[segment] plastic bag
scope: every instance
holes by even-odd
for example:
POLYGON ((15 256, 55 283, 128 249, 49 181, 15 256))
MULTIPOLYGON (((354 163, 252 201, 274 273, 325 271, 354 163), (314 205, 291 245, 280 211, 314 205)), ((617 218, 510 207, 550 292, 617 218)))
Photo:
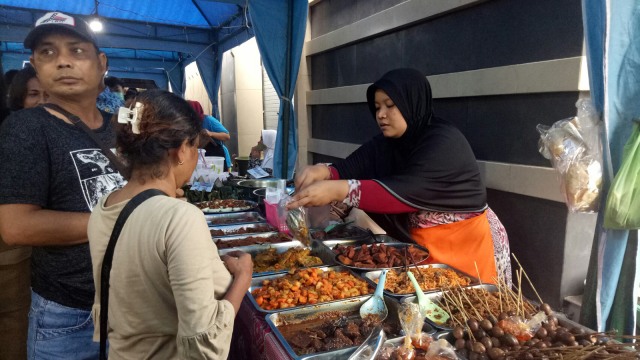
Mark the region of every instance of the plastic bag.
POLYGON ((602 150, 600 137, 601 123, 590 99, 581 99, 575 104, 578 109, 577 116, 555 122, 551 127, 540 124, 536 127, 540 134, 539 151, 545 158, 550 159, 553 167, 559 173, 562 185, 562 190, 567 206, 571 212, 583 212, 590 213, 598 211, 599 198, 602 184, 602 150))
POLYGON ((309 228, 309 222, 307 213, 304 207, 298 207, 287 211, 283 211, 292 198, 287 196, 281 200, 279 204, 279 217, 281 222, 283 217, 292 236, 306 246, 309 246, 311 242, 309 228))
POLYGON ((615 229, 636 229, 640 228, 640 125, 634 122, 632 134, 624 147, 622 163, 613 181, 609 191, 605 207, 604 224, 604 228, 615 229))
POLYGON ((329 205, 324 205, 326 206, 310 207, 304 209, 307 211, 309 223, 307 224, 313 229, 323 229, 328 226, 331 222, 330 215, 330 209, 331 209, 329 205))
POLYGON ((431 357, 442 357, 450 359, 458 359, 455 349, 449 342, 443 339, 439 339, 431 344, 428 349, 426 354, 428 358, 431 357))

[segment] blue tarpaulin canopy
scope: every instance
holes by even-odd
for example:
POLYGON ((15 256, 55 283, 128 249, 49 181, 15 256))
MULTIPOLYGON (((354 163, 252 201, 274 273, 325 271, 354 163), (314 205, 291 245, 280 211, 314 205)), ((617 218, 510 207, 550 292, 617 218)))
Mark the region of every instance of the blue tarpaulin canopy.
POLYGON ((153 80, 159 88, 169 89, 169 83, 173 91, 183 96, 185 87, 184 68, 195 60, 213 106, 213 115, 219 118, 218 93, 223 53, 255 36, 269 77, 281 98, 276 155, 274 163, 274 175, 291 179, 297 153, 296 126, 292 102, 306 24, 308 0, 138 0, 132 1, 110 0, 0 0, 0 52, 4 69, 21 68, 24 61, 28 61, 30 51, 23 48, 22 42, 38 18, 48 11, 59 11, 80 16, 88 21, 97 16, 104 25, 104 30, 97 34, 98 46, 108 55, 110 74, 114 76, 153 80))
MULTIPOLYGON (((633 121, 640 119, 640 3, 636 0, 583 0, 583 15, 592 98, 604 121, 605 129, 603 148, 604 156, 604 187, 601 202, 604 204, 609 187, 622 162, 624 145, 630 137, 633 121)), ((632 335, 636 332, 638 290, 640 279, 640 249, 638 245, 638 229, 619 230, 603 228, 604 211, 599 212, 589 267, 581 315, 581 323, 599 331, 616 329, 621 334, 632 335)), ((640 184, 635 184, 635 188, 628 188, 630 194, 639 188, 640 184)))

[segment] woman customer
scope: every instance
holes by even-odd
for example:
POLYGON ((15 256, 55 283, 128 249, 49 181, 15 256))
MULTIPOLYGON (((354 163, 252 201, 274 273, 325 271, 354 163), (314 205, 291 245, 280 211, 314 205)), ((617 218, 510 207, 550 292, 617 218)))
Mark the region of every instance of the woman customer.
POLYGON ((272 176, 273 170, 273 160, 277 134, 277 130, 262 130, 260 139, 257 145, 251 149, 249 167, 250 169, 259 166, 272 176), (265 156, 261 156, 263 151, 265 156))
POLYGON ((424 75, 414 69, 398 69, 389 72, 367 89, 368 106, 382 133, 360 147, 345 159, 329 166, 320 164, 305 168, 296 179, 297 193, 289 206, 321 206, 337 200, 365 211, 392 236, 403 241, 414 242, 429 248, 431 262, 445 263, 469 274, 477 275, 476 266, 483 282, 495 282, 498 273, 510 282, 509 246, 506 232, 496 216, 486 205, 486 192, 474 154, 463 134, 451 123, 435 116, 432 109, 432 95, 430 86, 424 75))
POLYGON ((203 121, 203 127, 210 138, 211 139, 204 148, 206 156, 215 156, 224 157, 225 161, 223 171, 226 172, 231 165, 231 158, 228 150, 223 142, 230 139, 229 131, 224 127, 218 119, 212 116, 203 114, 205 113, 201 105, 198 101, 188 100, 189 103, 203 121))
POLYGON ((41 86, 36 73, 32 66, 27 66, 16 73, 9 89, 9 106, 11 111, 16 111, 22 109, 35 107, 46 102, 48 96, 41 86))
MULTIPOLYGON (((252 263, 250 255, 236 251, 221 259, 213 242, 203 213, 193 205, 175 198, 173 194, 188 181, 197 164, 198 146, 203 137, 201 121, 187 102, 174 94, 159 90, 150 90, 141 94, 126 106, 142 106, 136 118, 132 119, 131 124, 119 124, 117 131, 117 150, 131 168, 131 178, 123 188, 102 198, 90 217, 88 231, 96 291, 93 313, 95 322, 99 323, 101 286, 100 281, 104 253, 117 218, 130 199, 147 189, 157 189, 169 195, 152 197, 138 206, 125 223, 114 251, 110 282, 108 314, 109 359, 176 358, 227 358, 235 316, 249 287, 252 274, 252 263)), ((99 335, 99 327, 96 326, 95 340, 99 335)))

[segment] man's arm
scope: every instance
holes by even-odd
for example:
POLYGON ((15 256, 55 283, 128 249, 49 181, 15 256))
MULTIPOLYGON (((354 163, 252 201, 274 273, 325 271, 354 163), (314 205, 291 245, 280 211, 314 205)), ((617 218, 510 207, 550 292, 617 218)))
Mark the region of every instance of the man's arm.
POLYGON ((228 133, 220 132, 215 132, 209 131, 207 130, 208 135, 213 138, 219 140, 223 141, 227 141, 230 139, 230 135, 228 133))
POLYGON ((51 246, 52 245, 72 245, 87 242, 87 229, 90 213, 69 212, 46 210, 37 205, 25 204, 9 204, 0 206, 0 235, 5 243, 12 245, 51 246))

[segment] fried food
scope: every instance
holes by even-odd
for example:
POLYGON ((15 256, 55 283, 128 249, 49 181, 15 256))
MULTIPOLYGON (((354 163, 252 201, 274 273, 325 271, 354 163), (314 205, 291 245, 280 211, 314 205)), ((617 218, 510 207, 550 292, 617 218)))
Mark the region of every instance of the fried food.
POLYGON ((413 245, 409 245, 405 247, 394 247, 383 244, 376 244, 356 246, 352 245, 346 246, 338 244, 334 247, 333 251, 337 254, 338 261, 346 265, 362 268, 387 268, 406 265, 410 265, 414 263, 419 264, 428 258, 428 252, 413 245))
MULTIPOLYGON (((454 270, 446 268, 434 268, 429 266, 419 268, 420 270, 411 269, 415 276, 422 290, 427 291, 450 287, 463 286, 469 285, 472 281, 469 277, 460 275, 454 270)), ((384 289, 395 294, 413 294, 415 291, 405 271, 390 270, 387 275, 384 289)), ((373 280, 378 284, 378 279, 373 280)))
POLYGON ((277 249, 271 248, 256 255, 254 259, 254 265, 253 272, 259 272, 276 271, 281 270, 322 265, 322 260, 318 257, 310 255, 310 249, 297 247, 288 249, 285 253, 279 254, 277 253, 277 249))
POLYGON ((291 241, 292 239, 281 233, 277 233, 268 237, 253 236, 249 236, 239 239, 232 240, 214 239, 216 245, 218 249, 223 249, 244 246, 259 244, 270 243, 278 243, 291 241))

